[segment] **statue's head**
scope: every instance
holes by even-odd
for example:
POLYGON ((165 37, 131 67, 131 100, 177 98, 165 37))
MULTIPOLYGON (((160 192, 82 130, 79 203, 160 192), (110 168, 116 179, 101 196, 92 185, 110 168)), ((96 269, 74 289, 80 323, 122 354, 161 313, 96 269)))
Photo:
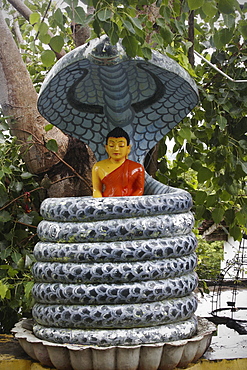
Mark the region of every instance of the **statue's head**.
POLYGON ((116 160, 122 160, 123 158, 127 158, 129 153, 130 153, 131 148, 130 143, 130 139, 128 133, 121 128, 117 127, 113 129, 113 130, 109 132, 106 138, 106 142, 105 149, 111 159, 116 160))
POLYGON ((108 144, 108 140, 111 136, 113 138, 117 138, 124 137, 126 139, 127 143, 128 146, 130 143, 130 139, 128 133, 120 127, 115 127, 114 129, 109 132, 106 138, 106 145, 108 144))

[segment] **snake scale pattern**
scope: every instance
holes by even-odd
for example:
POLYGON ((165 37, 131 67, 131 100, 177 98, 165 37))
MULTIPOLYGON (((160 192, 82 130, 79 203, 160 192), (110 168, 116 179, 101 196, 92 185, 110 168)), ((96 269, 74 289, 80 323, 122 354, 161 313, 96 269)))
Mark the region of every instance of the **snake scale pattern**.
MULTIPOLYGON (((197 262, 195 251, 197 243, 192 230, 194 223, 191 195, 184 191, 167 186, 146 175, 144 196, 136 197, 102 198, 83 197, 77 198, 46 198, 40 207, 43 218, 38 227, 39 241, 35 247, 34 253, 37 261, 33 267, 34 284, 33 295, 35 302, 33 316, 36 322, 33 329, 36 337, 52 342, 88 345, 95 345, 99 347, 122 346, 167 342, 190 338, 197 332, 197 319, 195 315, 197 302, 193 292, 197 285, 197 276, 194 270, 197 262)), ((198 92, 195 83, 184 69, 173 60, 153 50, 150 61, 137 57, 132 59, 127 56, 120 40, 115 46, 111 46, 106 35, 72 51, 58 61, 48 74, 39 93, 38 108, 42 116, 66 133, 78 138, 90 146, 98 161, 105 158, 104 142, 107 133, 117 126, 123 128, 130 135, 132 148, 129 158, 143 164, 146 153, 192 110, 198 102, 198 92)))
POLYGON ((186 192, 172 191, 166 194, 135 197, 105 198, 52 198, 44 200, 41 207, 41 213, 44 219, 37 228, 40 240, 35 247, 34 253, 37 261, 33 267, 34 282, 33 295, 36 302, 33 309, 33 316, 36 322, 34 332, 37 337, 59 343, 94 344, 101 346, 155 343, 158 336, 160 341, 186 339, 197 332, 197 320, 194 314, 197 307, 197 302, 193 292, 197 285, 197 276, 194 271, 197 261, 195 253, 197 242, 192 230, 193 226, 193 215, 189 210, 191 206, 191 198, 186 192))

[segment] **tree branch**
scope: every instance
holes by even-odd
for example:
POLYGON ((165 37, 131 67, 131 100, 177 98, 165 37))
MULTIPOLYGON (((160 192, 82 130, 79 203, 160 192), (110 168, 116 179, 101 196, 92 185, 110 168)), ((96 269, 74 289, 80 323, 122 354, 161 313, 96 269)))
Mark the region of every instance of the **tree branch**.
POLYGON ((29 17, 32 13, 32 12, 22 1, 18 0, 8 0, 8 1, 23 17, 28 21, 29 21, 29 17))
MULTIPOLYGON (((20 0, 7 0, 28 22, 30 22, 29 18, 32 13, 32 11, 20 0)), ((63 48, 60 53, 55 52, 50 45, 49 45, 56 55, 57 59, 59 59, 65 55, 66 53, 63 48)), ((47 33, 50 37, 54 37, 53 33, 48 30, 47 33)))
MULTIPOLYGON (((25 193, 13 199, 9 202, 0 208, 0 212, 1 211, 5 209, 13 203, 22 198, 25 197, 25 193)), ((67 176, 63 178, 62 178, 51 183, 51 185, 55 185, 54 184, 65 180, 69 178, 73 178, 76 176, 67 176)), ((30 194, 36 191, 41 190, 45 190, 45 187, 41 186, 39 187, 38 187, 29 191, 30 194)))
POLYGON ((188 24, 189 25, 188 32, 188 40, 192 42, 192 46, 189 48, 188 53, 188 58, 191 65, 194 66, 195 61, 194 54, 194 11, 192 10, 189 15, 188 24))
MULTIPOLYGON (((60 157, 56 152, 48 150, 55 156, 55 157, 69 168, 76 176, 77 177, 91 190, 91 185, 69 164, 60 157)), ((42 146, 46 148, 45 146, 45 142, 43 142, 37 137, 32 133, 26 130, 23 130, 19 129, 19 130, 29 134, 30 135, 35 139, 36 143, 37 143, 42 146)), ((59 181, 54 182, 55 183, 59 181)))

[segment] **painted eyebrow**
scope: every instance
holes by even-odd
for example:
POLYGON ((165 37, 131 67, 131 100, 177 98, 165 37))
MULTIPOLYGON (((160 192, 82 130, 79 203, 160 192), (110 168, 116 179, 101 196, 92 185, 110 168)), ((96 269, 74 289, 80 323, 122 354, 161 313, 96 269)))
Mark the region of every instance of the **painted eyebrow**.
MULTIPOLYGON (((120 143, 125 143, 125 141, 123 140, 121 140, 116 142, 120 143)), ((115 140, 109 140, 109 143, 115 143, 115 140)))

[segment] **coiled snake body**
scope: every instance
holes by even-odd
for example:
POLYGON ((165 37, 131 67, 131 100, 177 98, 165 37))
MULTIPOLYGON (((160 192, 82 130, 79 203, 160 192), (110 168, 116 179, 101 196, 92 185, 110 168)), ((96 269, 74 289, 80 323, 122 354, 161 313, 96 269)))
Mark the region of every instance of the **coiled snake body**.
MULTIPOLYGON (((164 185, 146 175, 145 195, 137 197, 101 198, 84 197, 76 198, 52 198, 44 200, 41 206, 42 220, 38 227, 40 241, 35 247, 34 253, 37 261, 32 269, 35 282, 33 290, 35 301, 33 316, 36 322, 34 332, 37 337, 59 343, 94 344, 98 346, 131 345, 172 341, 192 337, 197 331, 197 321, 195 314, 197 304, 193 292, 197 284, 197 277, 194 271, 196 264, 195 250, 197 243, 192 231, 194 220, 191 212, 192 198, 187 192, 164 185)), ((184 70, 171 59, 154 52, 151 60, 147 62, 139 58, 131 59, 126 56, 120 43, 113 48, 104 37, 67 54, 49 73, 40 92, 38 107, 42 115, 49 121, 67 133, 79 138, 90 146, 99 160, 104 158, 105 153, 103 145, 107 133, 115 126, 122 126, 129 134, 132 141, 131 159, 142 163, 146 154, 160 139, 190 112, 197 102, 197 90, 193 81, 184 70)))

